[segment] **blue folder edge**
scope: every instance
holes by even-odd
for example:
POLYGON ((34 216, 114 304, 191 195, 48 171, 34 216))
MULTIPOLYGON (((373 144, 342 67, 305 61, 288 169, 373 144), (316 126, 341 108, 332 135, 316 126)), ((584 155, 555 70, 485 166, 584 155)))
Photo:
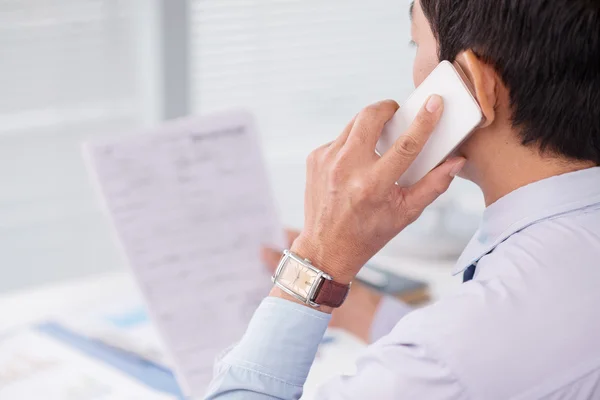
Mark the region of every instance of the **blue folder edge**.
MULTIPOLYGON (((98 341, 73 332, 57 323, 53 322, 45 322, 35 326, 36 330, 61 342, 91 358, 95 359, 118 370, 122 373, 154 390, 175 396, 181 400, 187 400, 182 391, 172 371, 161 365, 108 346, 98 341)), ((326 345, 335 341, 335 337, 325 336, 322 340, 321 345, 326 345)))
POLYGON ((62 342, 92 358, 101 361, 149 387, 157 391, 173 395, 182 400, 186 399, 181 390, 172 371, 160 365, 112 348, 92 339, 86 337, 75 333, 67 329, 56 323, 50 322, 37 325, 36 329, 41 332, 57 340, 62 342))

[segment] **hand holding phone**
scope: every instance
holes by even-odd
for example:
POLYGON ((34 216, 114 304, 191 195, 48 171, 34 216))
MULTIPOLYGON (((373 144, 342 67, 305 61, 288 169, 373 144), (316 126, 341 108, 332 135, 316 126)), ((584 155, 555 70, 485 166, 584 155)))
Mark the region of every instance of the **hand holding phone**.
POLYGON ((404 174, 398 180, 398 185, 405 187, 413 185, 444 161, 454 152, 483 121, 483 114, 475 97, 468 80, 460 68, 447 61, 442 61, 413 93, 386 125, 376 147, 376 151, 380 156, 390 150, 398 138, 406 132, 429 97, 434 94, 440 95, 444 100, 444 111, 440 121, 422 151, 404 174))

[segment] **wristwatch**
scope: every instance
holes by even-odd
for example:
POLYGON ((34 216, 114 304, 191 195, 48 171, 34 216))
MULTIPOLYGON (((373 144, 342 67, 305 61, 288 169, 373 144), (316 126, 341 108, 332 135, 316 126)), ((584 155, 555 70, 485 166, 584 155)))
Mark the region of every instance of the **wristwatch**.
POLYGON ((336 308, 341 306, 344 302, 350 290, 350 284, 341 284, 334 281, 332 277, 312 265, 309 259, 303 259, 297 255, 287 250, 286 249, 275 273, 272 278, 273 283, 285 292, 300 301, 315 308, 322 306, 326 306, 336 308))

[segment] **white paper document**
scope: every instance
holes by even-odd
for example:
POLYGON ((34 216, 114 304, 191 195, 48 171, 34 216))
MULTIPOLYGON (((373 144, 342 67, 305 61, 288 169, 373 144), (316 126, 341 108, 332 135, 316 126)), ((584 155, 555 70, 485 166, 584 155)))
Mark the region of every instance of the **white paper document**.
POLYGON ((170 356, 183 390, 191 397, 202 397, 211 378, 215 357, 229 345, 240 339, 257 305, 268 292, 270 285, 268 274, 259 259, 260 244, 283 245, 282 227, 278 219, 252 118, 244 112, 231 112, 203 118, 193 118, 170 123, 160 128, 106 143, 86 145, 86 152, 91 172, 95 177, 125 253, 147 303, 149 311, 170 356))

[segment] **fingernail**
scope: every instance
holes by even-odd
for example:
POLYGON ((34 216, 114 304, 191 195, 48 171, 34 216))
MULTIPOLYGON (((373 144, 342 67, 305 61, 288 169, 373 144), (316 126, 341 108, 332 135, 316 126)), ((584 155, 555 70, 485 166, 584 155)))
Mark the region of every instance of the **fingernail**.
POLYGON ((438 95, 432 95, 429 99, 426 105, 426 108, 428 112, 433 113, 437 112, 441 106, 442 104, 442 98, 438 95))
POLYGON ((460 172, 463 168, 466 162, 466 159, 462 159, 462 160, 457 161, 455 165, 452 168, 450 172, 450 176, 453 177, 454 177, 460 173, 460 172))

